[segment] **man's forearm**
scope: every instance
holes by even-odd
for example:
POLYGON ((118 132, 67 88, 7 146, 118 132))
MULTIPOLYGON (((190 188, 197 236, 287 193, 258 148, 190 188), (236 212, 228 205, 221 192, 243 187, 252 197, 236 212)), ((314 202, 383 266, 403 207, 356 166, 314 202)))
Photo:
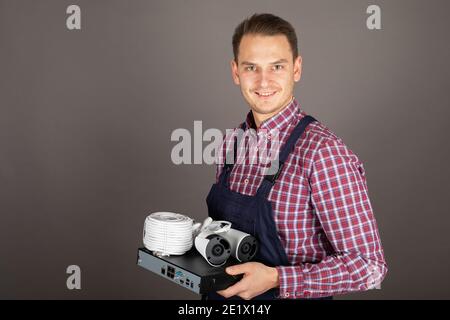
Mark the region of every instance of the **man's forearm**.
POLYGON ((357 291, 364 291, 376 287, 383 279, 386 274, 387 270, 386 264, 382 261, 373 261, 352 253, 343 254, 330 256, 316 264, 306 263, 296 266, 282 266, 276 267, 279 274, 279 281, 280 297, 292 299, 299 298, 316 298, 340 294, 357 291))

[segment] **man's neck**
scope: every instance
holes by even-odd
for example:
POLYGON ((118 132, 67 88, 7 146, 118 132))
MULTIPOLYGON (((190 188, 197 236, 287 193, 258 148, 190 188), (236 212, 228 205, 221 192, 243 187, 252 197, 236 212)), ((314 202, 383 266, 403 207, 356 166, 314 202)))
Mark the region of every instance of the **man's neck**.
POLYGON ((293 101, 294 97, 295 96, 292 96, 288 103, 286 103, 283 107, 276 111, 272 113, 268 114, 263 114, 257 113, 252 110, 253 118, 257 129, 260 127, 263 122, 271 118, 282 111, 283 110, 293 101))

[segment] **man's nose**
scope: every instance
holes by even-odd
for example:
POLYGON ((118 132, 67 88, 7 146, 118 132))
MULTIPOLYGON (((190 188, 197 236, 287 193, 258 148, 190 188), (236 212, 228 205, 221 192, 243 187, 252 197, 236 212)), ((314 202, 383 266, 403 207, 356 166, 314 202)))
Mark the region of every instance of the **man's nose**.
POLYGON ((268 87, 270 82, 270 75, 268 71, 261 71, 260 74, 260 86, 263 88, 268 87))

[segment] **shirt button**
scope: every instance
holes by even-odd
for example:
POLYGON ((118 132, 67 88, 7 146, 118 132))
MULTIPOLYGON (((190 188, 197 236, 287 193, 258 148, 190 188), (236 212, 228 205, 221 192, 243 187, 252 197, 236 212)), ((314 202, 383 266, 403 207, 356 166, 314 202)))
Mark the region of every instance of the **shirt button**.
POLYGON ((285 295, 285 297, 289 297, 289 292, 286 292, 285 295))
POLYGON ((246 178, 244 181, 245 184, 248 184, 249 180, 249 179, 246 178))

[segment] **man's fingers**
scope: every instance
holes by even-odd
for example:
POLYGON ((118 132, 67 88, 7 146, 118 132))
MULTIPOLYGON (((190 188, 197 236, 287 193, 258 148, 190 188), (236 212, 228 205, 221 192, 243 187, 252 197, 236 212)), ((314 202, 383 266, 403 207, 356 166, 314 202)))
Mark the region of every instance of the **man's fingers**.
POLYGON ((245 263, 236 265, 233 266, 227 267, 225 271, 229 274, 232 275, 244 274, 249 272, 251 270, 252 266, 250 263, 245 263))

